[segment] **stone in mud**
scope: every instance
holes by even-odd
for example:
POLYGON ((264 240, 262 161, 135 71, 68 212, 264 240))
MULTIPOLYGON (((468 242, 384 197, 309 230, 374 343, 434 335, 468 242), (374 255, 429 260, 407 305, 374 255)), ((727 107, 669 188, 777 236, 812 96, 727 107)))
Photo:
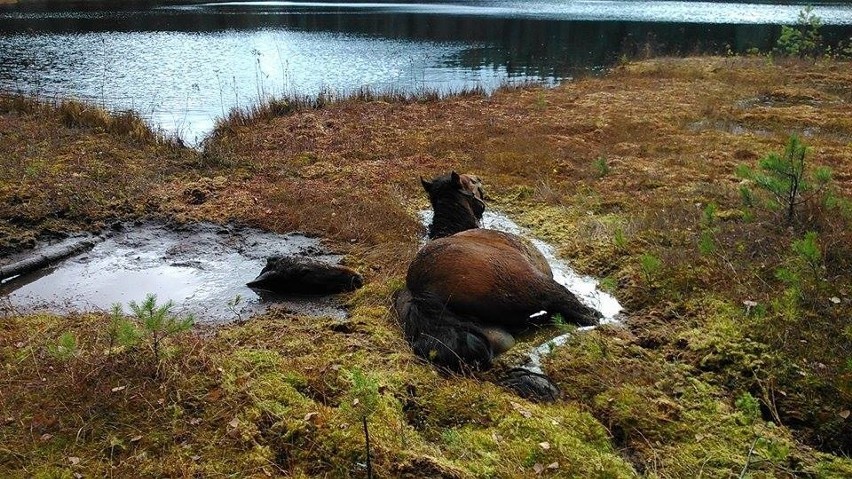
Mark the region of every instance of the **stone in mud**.
POLYGON ((291 294, 324 295, 353 291, 363 286, 363 280, 360 274, 349 268, 343 266, 330 264, 302 257, 285 256, 268 258, 267 263, 257 278, 246 285, 252 289, 269 291, 279 294, 291 294))

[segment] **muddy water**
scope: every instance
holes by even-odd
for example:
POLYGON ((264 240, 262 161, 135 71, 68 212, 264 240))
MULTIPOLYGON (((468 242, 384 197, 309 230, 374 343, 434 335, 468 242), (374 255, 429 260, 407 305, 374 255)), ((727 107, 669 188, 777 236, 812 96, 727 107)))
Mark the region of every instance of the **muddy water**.
POLYGON ((281 235, 253 229, 201 224, 174 229, 161 225, 145 225, 116 232, 87 252, 64 261, 52 268, 12 279, 0 285, 0 308, 22 312, 45 310, 63 313, 72 311, 109 310, 115 302, 125 305, 130 301, 142 301, 148 293, 156 294, 159 305, 171 299, 175 304, 174 312, 194 315, 197 321, 203 323, 217 323, 247 318, 271 305, 297 313, 341 318, 346 314, 335 297, 309 298, 260 297, 244 284, 256 277, 265 264, 267 256, 276 255, 302 255, 333 263, 339 262, 340 257, 326 253, 318 240, 295 234, 281 235), (235 305, 228 305, 239 296, 241 300, 235 305))

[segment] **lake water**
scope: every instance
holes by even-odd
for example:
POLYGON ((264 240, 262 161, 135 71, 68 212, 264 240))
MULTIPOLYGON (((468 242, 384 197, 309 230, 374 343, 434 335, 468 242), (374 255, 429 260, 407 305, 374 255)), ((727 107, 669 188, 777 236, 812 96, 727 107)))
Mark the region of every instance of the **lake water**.
MULTIPOLYGON (((126 5, 62 2, 58 5, 0 6, 0 90, 36 93, 45 97, 75 97, 116 109, 134 109, 167 132, 176 132, 191 144, 201 139, 230 108, 248 106, 265 97, 290 94, 314 95, 326 89, 342 93, 364 87, 376 90, 451 92, 476 86, 489 90, 504 83, 533 81, 553 84, 583 72, 601 70, 625 54, 632 55, 648 46, 660 54, 724 50, 728 44, 733 51, 772 47, 782 24, 794 24, 802 5, 777 5, 659 1, 630 1, 483 0, 473 1, 366 3, 279 2, 275 1, 157 5, 136 2, 126 5)), ((852 36, 852 5, 818 6, 815 11, 824 21, 823 35, 834 40, 852 36)))

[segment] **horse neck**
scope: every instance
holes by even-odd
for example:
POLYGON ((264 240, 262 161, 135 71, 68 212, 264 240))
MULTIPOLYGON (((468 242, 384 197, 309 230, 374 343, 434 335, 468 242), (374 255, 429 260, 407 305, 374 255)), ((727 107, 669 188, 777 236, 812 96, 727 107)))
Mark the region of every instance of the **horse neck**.
POLYGON ((479 222, 470 207, 465 207, 453 201, 439 201, 433 201, 433 205, 434 214, 432 222, 429 228, 429 235, 430 239, 434 239, 452 235, 465 230, 474 229, 479 227, 479 222))

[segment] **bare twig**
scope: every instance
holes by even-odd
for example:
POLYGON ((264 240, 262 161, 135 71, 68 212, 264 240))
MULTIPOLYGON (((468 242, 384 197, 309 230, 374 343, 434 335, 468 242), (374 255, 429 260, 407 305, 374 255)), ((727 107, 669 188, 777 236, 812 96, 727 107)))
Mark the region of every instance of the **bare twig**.
POLYGON ((777 425, 783 425, 776 404, 773 384, 771 377, 768 386, 755 374, 754 375, 756 381, 760 387, 763 401, 769 410, 777 425))
POLYGON ((739 479, 743 479, 745 476, 751 463, 751 459, 758 440, 762 437, 758 436, 753 440, 748 452, 746 461, 743 468, 738 477, 739 479))
POLYGON ((366 459, 367 475, 368 479, 372 479, 371 455, 370 450, 370 444, 367 420, 366 416, 362 416, 362 421, 365 438, 366 448, 366 459))

